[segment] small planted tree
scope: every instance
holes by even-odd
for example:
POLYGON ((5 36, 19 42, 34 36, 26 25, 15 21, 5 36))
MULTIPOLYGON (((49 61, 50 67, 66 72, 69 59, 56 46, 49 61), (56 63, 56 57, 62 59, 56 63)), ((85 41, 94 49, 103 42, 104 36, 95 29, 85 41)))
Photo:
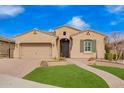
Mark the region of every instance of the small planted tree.
POLYGON ((114 55, 114 60, 118 61, 116 60, 120 59, 122 52, 122 48, 121 48, 119 43, 121 40, 121 33, 117 32, 115 32, 111 34, 110 38, 112 43, 111 44, 114 55))

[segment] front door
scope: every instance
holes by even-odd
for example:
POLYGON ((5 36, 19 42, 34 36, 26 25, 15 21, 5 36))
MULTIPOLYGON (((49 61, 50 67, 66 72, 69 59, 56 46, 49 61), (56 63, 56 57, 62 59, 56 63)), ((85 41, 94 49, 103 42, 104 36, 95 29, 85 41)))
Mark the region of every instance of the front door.
POLYGON ((69 40, 67 39, 64 39, 60 40, 60 56, 67 57, 65 58, 69 57, 69 40))

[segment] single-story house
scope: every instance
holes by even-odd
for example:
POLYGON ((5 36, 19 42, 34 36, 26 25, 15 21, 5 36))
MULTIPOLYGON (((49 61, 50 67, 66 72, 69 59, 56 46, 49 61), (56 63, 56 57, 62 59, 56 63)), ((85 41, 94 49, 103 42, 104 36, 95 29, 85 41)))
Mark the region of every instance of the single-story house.
POLYGON ((12 58, 13 57, 14 47, 15 44, 14 41, 0 36, 0 58, 12 58))
POLYGON ((71 58, 104 58, 105 48, 105 38, 106 36, 100 33, 90 30, 84 30, 84 31, 68 26, 63 26, 55 28, 53 32, 44 32, 37 29, 32 29, 32 30, 22 34, 18 35, 14 37, 15 41, 15 45, 14 56, 16 58, 52 58, 62 56, 62 57, 71 58))

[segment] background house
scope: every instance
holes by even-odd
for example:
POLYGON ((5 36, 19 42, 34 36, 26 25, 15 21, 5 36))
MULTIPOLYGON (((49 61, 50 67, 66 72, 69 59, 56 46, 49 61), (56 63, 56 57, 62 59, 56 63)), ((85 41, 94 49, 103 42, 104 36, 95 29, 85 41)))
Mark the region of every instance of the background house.
POLYGON ((13 57, 13 53, 15 44, 14 41, 11 40, 3 37, 1 35, 0 37, 0 58, 12 58, 13 57))

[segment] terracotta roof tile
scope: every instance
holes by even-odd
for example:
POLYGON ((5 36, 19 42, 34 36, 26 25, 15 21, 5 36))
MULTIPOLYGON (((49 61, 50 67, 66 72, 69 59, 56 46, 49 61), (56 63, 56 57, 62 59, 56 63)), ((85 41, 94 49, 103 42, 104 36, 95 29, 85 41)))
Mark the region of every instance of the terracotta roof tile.
POLYGON ((11 42, 15 43, 14 42, 14 40, 5 38, 5 37, 0 36, 0 41, 11 42))

